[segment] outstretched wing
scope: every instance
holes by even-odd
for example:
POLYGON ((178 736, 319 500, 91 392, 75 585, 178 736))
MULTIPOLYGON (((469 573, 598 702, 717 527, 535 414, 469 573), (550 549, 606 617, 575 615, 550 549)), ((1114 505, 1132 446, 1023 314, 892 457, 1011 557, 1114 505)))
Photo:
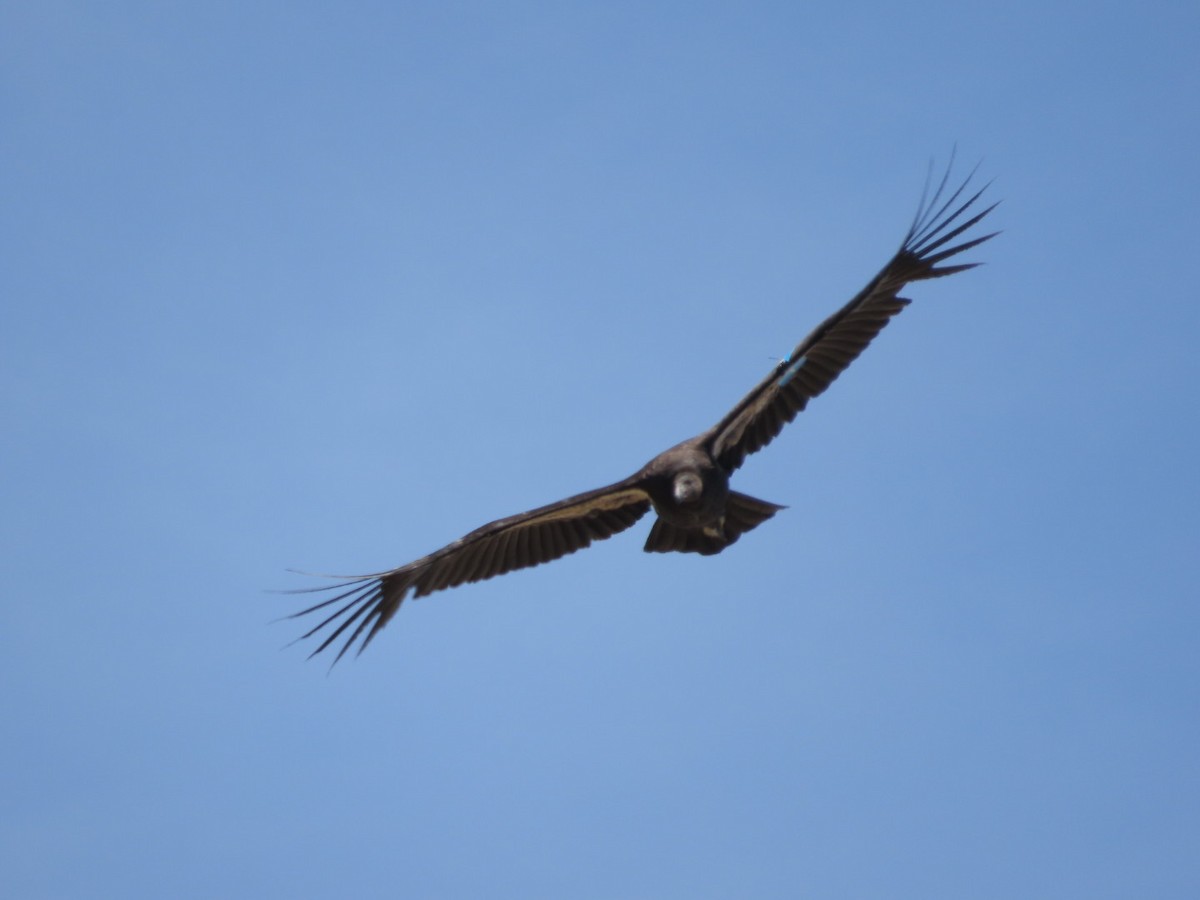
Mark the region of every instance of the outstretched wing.
POLYGON ((394 615, 411 589, 414 598, 557 559, 629 528, 650 509, 650 496, 631 479, 603 488, 579 494, 553 504, 489 523, 427 556, 391 571, 355 577, 328 587, 298 591, 338 591, 337 595, 288 617, 293 618, 336 607, 331 613, 299 639, 306 639, 337 623, 311 655, 321 652, 354 626, 334 660, 335 664, 361 636, 359 654, 394 615))
POLYGON ((907 283, 949 275, 978 265, 974 264, 939 265, 946 260, 993 237, 993 233, 954 244, 950 243, 976 224, 994 208, 995 203, 963 221, 986 187, 963 200, 971 175, 943 202, 949 176, 949 168, 928 203, 924 198, 898 252, 858 295, 814 330, 707 434, 714 457, 730 472, 741 466, 746 456, 766 446, 806 406, 809 400, 823 392, 910 300, 897 296, 907 283))

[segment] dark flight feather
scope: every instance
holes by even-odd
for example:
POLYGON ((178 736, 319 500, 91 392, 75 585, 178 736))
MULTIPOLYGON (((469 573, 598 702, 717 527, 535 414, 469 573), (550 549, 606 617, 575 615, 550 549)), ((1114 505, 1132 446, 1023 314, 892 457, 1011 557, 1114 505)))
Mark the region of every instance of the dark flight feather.
POLYGON ((334 663, 357 643, 360 654, 394 615, 407 595, 418 597, 557 559, 630 528, 653 507, 658 515, 643 548, 648 552, 691 552, 714 555, 785 507, 728 490, 729 475, 742 465, 746 457, 767 445, 811 400, 827 388, 910 301, 898 295, 908 283, 951 275, 974 267, 976 263, 940 264, 990 239, 995 233, 953 243, 994 209, 994 204, 970 215, 984 188, 963 199, 974 173, 946 197, 949 167, 930 198, 927 191, 899 250, 861 292, 823 322, 711 429, 662 453, 628 479, 530 511, 489 523, 427 556, 390 571, 349 578, 336 585, 295 592, 336 591, 335 595, 290 617, 321 613, 325 616, 299 639, 313 638, 329 626, 312 656, 344 638, 334 663))

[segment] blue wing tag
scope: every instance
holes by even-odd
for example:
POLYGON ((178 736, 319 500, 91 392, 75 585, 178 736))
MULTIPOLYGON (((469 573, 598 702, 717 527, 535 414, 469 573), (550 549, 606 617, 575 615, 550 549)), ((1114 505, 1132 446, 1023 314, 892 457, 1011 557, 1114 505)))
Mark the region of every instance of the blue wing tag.
MULTIPOLYGON (((802 355, 793 363, 789 366, 778 382, 779 387, 785 387, 794 377, 805 363, 807 359, 807 355, 802 355)), ((782 362, 786 365, 790 360, 790 356, 782 362)))

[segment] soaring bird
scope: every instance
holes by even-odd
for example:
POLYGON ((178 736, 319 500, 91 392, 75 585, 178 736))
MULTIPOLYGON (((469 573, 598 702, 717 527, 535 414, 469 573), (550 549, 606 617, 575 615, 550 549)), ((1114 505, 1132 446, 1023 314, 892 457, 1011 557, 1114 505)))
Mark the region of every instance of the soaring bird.
POLYGON ((311 655, 319 654, 349 631, 334 660, 335 664, 357 641, 360 654, 395 614, 410 591, 414 598, 554 560, 628 529, 653 508, 657 516, 643 548, 647 552, 688 552, 716 555, 785 507, 730 490, 730 477, 750 454, 766 446, 812 399, 822 393, 910 301, 898 295, 907 284, 966 271, 979 263, 941 264, 995 236, 995 232, 953 243, 995 208, 972 209, 987 186, 967 195, 974 172, 954 191, 948 191, 949 167, 931 196, 927 188, 898 251, 857 295, 812 331, 713 427, 663 452, 625 480, 489 523, 422 558, 385 572, 348 577, 331 586, 301 590, 337 592, 332 597, 288 617, 295 618, 325 610, 326 616, 297 640, 311 638, 331 626, 311 655))

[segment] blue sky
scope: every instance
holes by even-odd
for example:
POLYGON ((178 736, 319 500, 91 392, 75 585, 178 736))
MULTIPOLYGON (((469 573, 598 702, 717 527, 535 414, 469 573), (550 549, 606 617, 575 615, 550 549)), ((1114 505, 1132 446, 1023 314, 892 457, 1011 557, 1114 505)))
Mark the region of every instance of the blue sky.
POLYGON ((5 603, 0 608, 0 885, 9 897, 1196 897, 1200 887, 1200 505, 1196 278, 1200 11, 1184 3, 932 4, 84 4, 52 1, 0 6, 0 392, 5 603), (641 553, 647 524, 560 562, 410 603, 364 655, 333 670, 293 646, 297 598, 265 592, 310 584, 285 570, 374 571, 408 562, 487 521, 624 477, 662 449, 711 425, 805 333, 864 283, 899 244, 932 158, 941 166, 957 143, 960 172, 981 158, 1004 234, 973 254, 987 266, 910 292, 916 303, 782 437, 738 472, 735 487, 790 508, 716 558, 641 553))

